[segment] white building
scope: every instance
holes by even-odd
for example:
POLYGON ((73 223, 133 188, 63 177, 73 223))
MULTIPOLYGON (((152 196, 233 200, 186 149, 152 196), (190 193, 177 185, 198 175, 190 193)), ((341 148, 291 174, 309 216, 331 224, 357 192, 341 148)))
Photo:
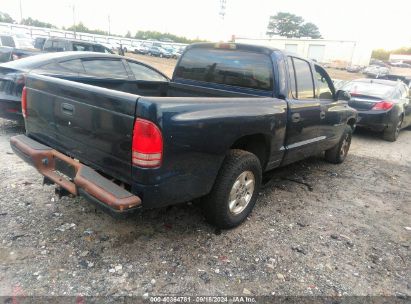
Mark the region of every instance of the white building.
POLYGON ((348 65, 353 65, 368 66, 371 58, 372 49, 356 41, 330 40, 322 39, 300 38, 290 38, 278 37, 280 38, 263 39, 235 38, 235 42, 241 43, 263 45, 286 50, 297 54, 300 56, 316 60, 318 62, 344 67, 348 65))

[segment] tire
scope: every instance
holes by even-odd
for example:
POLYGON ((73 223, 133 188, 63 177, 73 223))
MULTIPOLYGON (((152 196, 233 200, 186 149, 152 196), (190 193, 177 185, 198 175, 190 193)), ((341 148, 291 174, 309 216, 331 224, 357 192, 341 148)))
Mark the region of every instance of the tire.
POLYGON ((353 131, 353 130, 350 125, 346 125, 345 129, 338 144, 328 150, 325 151, 325 158, 328 162, 336 164, 340 164, 343 163, 346 158, 347 157, 351 142, 353 131))
POLYGON ((382 136, 383 139, 387 141, 394 142, 398 139, 399 133, 401 129, 403 121, 403 117, 402 115, 399 117, 394 121, 393 122, 392 127, 388 128, 387 129, 383 131, 382 136))
POLYGON ((251 212, 255 204, 257 199, 262 177, 262 171, 259 159, 253 154, 249 152, 241 150, 230 150, 226 157, 217 177, 214 185, 211 191, 202 201, 202 209, 207 221, 218 228, 225 229, 233 228, 241 224, 251 212))

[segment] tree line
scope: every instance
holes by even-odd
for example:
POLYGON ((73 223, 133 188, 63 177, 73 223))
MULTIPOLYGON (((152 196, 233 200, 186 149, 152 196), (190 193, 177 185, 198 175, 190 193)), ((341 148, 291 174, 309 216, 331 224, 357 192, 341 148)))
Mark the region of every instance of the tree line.
MULTIPOLYGON (((154 31, 138 31, 133 36, 129 30, 124 36, 122 35, 110 34, 111 36, 115 36, 128 38, 143 39, 166 40, 172 40, 173 42, 190 44, 191 43, 205 41, 198 39, 191 39, 181 36, 176 35, 169 33, 165 33, 154 31)), ((97 29, 91 29, 86 26, 81 22, 76 24, 69 27, 62 27, 62 30, 81 32, 93 34, 104 35, 109 35, 108 31, 97 29)), ((59 29, 58 27, 52 24, 44 22, 29 17, 21 20, 20 24, 25 25, 46 28, 55 29, 59 29)), ((0 12, 0 22, 11 23, 17 23, 9 14, 0 12)))

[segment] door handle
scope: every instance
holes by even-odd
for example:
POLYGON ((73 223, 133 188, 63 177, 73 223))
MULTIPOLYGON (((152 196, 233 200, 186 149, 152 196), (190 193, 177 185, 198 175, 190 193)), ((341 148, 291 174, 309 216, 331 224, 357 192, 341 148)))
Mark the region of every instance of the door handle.
POLYGON ((300 113, 293 113, 291 117, 293 123, 297 123, 299 122, 301 118, 300 113))
POLYGON ((61 106, 61 111, 65 114, 67 115, 71 115, 71 117, 74 113, 75 108, 72 104, 62 103, 61 106))
POLYGON ((323 119, 327 116, 326 115, 325 111, 321 111, 320 114, 320 118, 323 119))

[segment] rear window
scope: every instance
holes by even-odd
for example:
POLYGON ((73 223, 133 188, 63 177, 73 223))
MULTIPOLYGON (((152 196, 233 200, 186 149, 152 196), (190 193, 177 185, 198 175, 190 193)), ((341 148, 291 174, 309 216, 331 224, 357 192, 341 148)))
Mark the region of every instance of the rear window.
POLYGON ((393 93, 395 88, 392 86, 369 82, 359 82, 353 81, 348 83, 341 89, 348 91, 353 95, 357 94, 359 95, 363 95, 381 98, 385 98, 390 97, 393 93))
POLYGON ((233 86, 243 87, 261 90, 271 91, 273 88, 273 83, 272 64, 269 56, 263 54, 234 50, 208 49, 191 49, 182 58, 176 70, 176 77, 186 79, 211 83, 215 83, 233 86))

